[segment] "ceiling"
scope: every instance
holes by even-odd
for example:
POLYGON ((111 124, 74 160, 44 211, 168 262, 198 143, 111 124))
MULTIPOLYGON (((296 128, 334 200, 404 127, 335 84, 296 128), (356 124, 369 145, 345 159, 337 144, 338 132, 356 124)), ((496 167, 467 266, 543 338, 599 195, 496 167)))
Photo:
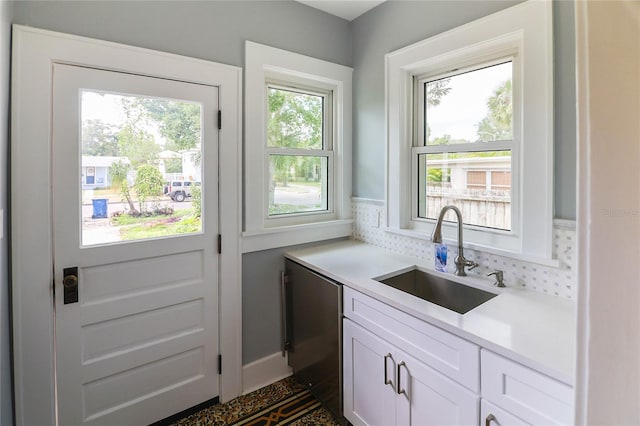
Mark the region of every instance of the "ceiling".
POLYGON ((296 0, 299 2, 314 8, 318 9, 347 20, 351 21, 369 10, 384 2, 386 0, 346 0, 342 1, 326 0, 296 0))

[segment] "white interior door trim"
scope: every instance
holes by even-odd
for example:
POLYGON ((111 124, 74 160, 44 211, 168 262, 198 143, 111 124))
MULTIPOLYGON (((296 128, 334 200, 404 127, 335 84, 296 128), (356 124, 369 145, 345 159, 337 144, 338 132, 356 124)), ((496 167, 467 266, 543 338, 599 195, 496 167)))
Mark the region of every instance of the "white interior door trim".
POLYGON ((240 173, 242 153, 241 126, 242 68, 161 52, 27 27, 13 25, 11 150, 12 178, 12 280, 15 417, 18 425, 52 425, 56 423, 54 394, 55 390, 54 375, 52 276, 51 136, 52 76, 53 63, 63 63, 218 86, 223 120, 219 138, 220 229, 223 236, 219 279, 220 351, 224 360, 220 384, 220 400, 226 401, 240 395, 242 371, 241 330, 241 182, 240 173))

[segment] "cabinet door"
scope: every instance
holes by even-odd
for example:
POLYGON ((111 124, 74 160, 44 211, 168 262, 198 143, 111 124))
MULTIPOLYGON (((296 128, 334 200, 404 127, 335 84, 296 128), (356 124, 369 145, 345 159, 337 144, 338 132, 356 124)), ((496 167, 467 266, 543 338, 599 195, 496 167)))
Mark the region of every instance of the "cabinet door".
POLYGON ((343 319, 343 347, 344 355, 343 359, 344 387, 344 415, 354 426, 367 425, 373 425, 388 426, 396 424, 396 410, 395 375, 396 365, 391 352, 389 344, 347 319, 343 319))
POLYGON ((479 413, 479 397, 406 353, 397 352, 396 359, 398 363, 396 375, 399 382, 397 390, 397 425, 425 426, 468 425, 477 425, 479 413))
POLYGON ((481 399, 481 403, 480 426, 528 426, 532 424, 527 422, 492 404, 485 399, 481 399))

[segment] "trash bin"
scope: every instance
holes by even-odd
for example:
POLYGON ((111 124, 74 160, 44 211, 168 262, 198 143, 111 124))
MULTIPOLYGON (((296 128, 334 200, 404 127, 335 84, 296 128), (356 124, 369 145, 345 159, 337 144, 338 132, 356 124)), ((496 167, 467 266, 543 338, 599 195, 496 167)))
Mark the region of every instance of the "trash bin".
POLYGON ((93 212, 92 217, 93 219, 100 218, 108 218, 107 210, 108 200, 106 199, 92 199, 93 212))

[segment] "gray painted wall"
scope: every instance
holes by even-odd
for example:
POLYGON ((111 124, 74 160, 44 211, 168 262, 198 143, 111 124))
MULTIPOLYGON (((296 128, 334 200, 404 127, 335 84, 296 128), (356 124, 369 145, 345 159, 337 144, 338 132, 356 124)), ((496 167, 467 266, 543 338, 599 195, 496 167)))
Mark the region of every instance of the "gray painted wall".
MULTIPOLYGON (((358 18, 352 22, 354 82, 353 125, 353 196, 384 200, 385 177, 384 90, 384 55, 395 50, 515 4, 518 1, 391 1, 383 4, 358 18)), ((575 62, 574 5, 573 1, 555 1, 554 8, 555 87, 556 91, 555 111, 555 216, 560 218, 575 219, 576 189, 575 62)))
POLYGON ((275 353, 280 350, 281 335, 280 286, 280 272, 284 270, 284 253, 296 249, 313 246, 313 244, 308 244, 249 253, 243 256, 243 298, 242 302, 243 312, 242 338, 243 342, 243 365, 275 353))
POLYGON ((348 22, 293 1, 51 1, 15 1, 15 23, 169 52, 243 67, 244 61, 244 41, 249 40, 349 66, 351 65, 351 36, 348 22))
POLYGON ((12 372, 11 368, 10 331, 10 306, 9 299, 7 217, 8 173, 7 160, 9 141, 9 92, 11 23, 13 15, 13 4, 6 2, 0 2, 0 209, 4 210, 5 214, 2 232, 4 236, 0 241, 0 425, 13 425, 12 372))

